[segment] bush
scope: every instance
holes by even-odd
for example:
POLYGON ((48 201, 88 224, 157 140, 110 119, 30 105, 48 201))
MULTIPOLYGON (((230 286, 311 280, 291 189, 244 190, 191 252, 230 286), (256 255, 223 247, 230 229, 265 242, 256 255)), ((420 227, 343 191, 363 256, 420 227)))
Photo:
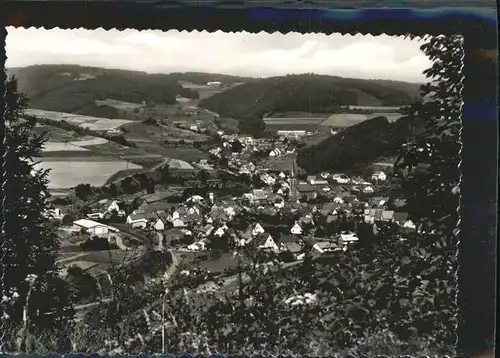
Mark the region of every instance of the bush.
POLYGON ((84 251, 95 251, 108 250, 115 249, 117 248, 116 244, 110 244, 106 238, 99 237, 95 236, 94 236, 84 241, 86 242, 81 243, 80 246, 84 251))

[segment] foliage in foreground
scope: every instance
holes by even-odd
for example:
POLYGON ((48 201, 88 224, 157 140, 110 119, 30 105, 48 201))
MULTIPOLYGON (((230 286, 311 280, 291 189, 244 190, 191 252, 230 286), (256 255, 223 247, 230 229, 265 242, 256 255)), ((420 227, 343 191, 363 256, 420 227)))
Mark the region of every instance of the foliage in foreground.
MULTIPOLYGON (((422 49, 435 63, 427 73, 434 82, 424 88, 425 103, 414 107, 415 117, 425 121, 426 131, 413 142, 402 147, 398 166, 407 170, 403 186, 412 220, 419 226, 415 240, 400 241, 392 235, 379 234, 378 244, 370 247, 357 247, 328 259, 315 261, 307 259, 295 268, 282 269, 278 263, 266 264, 254 260, 246 273, 228 283, 216 282, 215 286, 227 286, 223 291, 201 292, 199 283, 212 278, 202 271, 178 277, 178 283, 186 289, 176 289, 169 283, 165 292, 165 284, 135 285, 135 279, 142 269, 137 267, 135 272, 122 271, 113 276, 113 299, 103 304, 82 322, 67 320, 51 329, 48 322, 32 326, 43 328, 30 334, 38 352, 90 351, 103 353, 117 351, 132 353, 165 351, 169 353, 311 354, 320 355, 339 353, 348 354, 453 354, 455 339, 457 244, 456 232, 458 200, 460 129, 460 94, 461 40, 457 37, 433 37, 422 49), (166 308, 164 319, 158 304, 163 296, 166 308), (165 345, 161 338, 161 321, 166 324, 165 345), (150 304, 154 306, 149 312, 140 309, 150 304)), ((20 227, 12 226, 10 235, 34 234, 30 238, 36 245, 41 236, 39 228, 21 220, 20 227)), ((8 242, 15 249, 12 257, 21 267, 21 273, 30 272, 25 266, 26 255, 21 246, 8 242)), ((51 272, 50 260, 40 258, 33 267, 41 267, 40 275, 51 272)), ((21 205, 13 215, 32 215, 37 221, 41 211, 41 203, 36 213, 30 213, 28 207, 21 205)), ((43 296, 61 312, 65 312, 55 289, 52 297, 43 296)), ((24 290, 20 293, 23 301, 28 297, 29 286, 16 276, 24 290)), ((38 317, 39 304, 41 300, 30 306, 30 317, 38 317)), ((27 170, 18 176, 29 189, 28 167, 20 165, 27 170)), ((11 143, 29 143, 24 138, 13 138, 11 143)), ((27 350, 25 343, 17 347, 18 351, 27 350)), ((23 328, 22 321, 18 318, 14 323, 23 328)), ((10 279, 11 286, 17 283, 10 279)), ((15 334, 7 338, 15 339, 15 334)))

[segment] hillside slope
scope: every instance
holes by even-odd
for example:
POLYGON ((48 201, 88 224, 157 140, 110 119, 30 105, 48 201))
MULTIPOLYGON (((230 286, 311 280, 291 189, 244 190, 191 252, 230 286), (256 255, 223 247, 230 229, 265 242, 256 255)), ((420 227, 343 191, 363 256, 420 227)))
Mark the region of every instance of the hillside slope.
POLYGON ((339 133, 324 140, 316 145, 302 148, 298 153, 297 164, 308 172, 313 173, 330 170, 348 170, 372 162, 382 156, 395 156, 399 148, 408 138, 422 130, 422 124, 410 117, 404 117, 393 123, 389 122, 386 117, 380 116, 350 127, 339 133))
POLYGON ((69 65, 40 65, 21 68, 14 68, 6 70, 9 74, 13 74, 17 77, 21 91, 27 94, 30 99, 30 108, 85 114, 91 109, 95 115, 95 101, 109 99, 135 103, 150 102, 168 104, 175 103, 175 97, 182 90, 182 86, 175 80, 171 79, 168 75, 156 74, 148 74, 143 72, 107 69, 69 65))
POLYGON ((20 68, 7 68, 7 74, 17 76, 20 89, 30 97, 30 108, 40 109, 111 118, 119 117, 119 112, 110 106, 103 105, 97 106, 95 100, 108 100, 108 99, 139 104, 143 102, 159 104, 176 104, 176 95, 185 95, 186 91, 179 82, 187 82, 204 85, 211 81, 218 81, 231 85, 251 80, 250 78, 218 74, 195 72, 160 74, 149 74, 144 72, 110 69, 72 65, 37 65, 20 68))
POLYGON ((351 105, 371 105, 394 106, 408 104, 414 101, 418 96, 419 84, 404 83, 400 82, 356 79, 310 74, 301 74, 267 78, 248 82, 200 101, 200 106, 218 113, 222 116, 234 118, 244 122, 260 117, 267 113, 275 111, 295 111, 333 113, 338 112, 340 106, 351 105))

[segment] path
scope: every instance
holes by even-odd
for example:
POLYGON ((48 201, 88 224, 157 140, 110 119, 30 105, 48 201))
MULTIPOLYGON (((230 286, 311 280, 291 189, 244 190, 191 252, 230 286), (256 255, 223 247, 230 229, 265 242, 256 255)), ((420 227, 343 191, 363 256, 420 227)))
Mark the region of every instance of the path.
POLYGON ((116 237, 115 235, 115 239, 116 245, 117 245, 119 249, 124 250, 129 250, 130 248, 123 243, 123 238, 121 236, 117 235, 116 237))
POLYGON ((80 257, 82 257, 89 254, 87 253, 89 252, 84 252, 82 253, 81 253, 71 256, 70 257, 58 260, 56 260, 56 263, 63 263, 69 261, 71 261, 80 257))

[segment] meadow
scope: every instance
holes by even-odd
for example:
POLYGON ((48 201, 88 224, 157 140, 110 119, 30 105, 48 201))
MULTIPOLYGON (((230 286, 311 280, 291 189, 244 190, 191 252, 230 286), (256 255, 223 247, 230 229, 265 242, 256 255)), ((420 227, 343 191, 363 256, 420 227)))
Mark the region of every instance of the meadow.
POLYGON ((120 161, 113 158, 103 157, 75 158, 66 157, 64 158, 54 158, 44 159, 35 165, 35 169, 50 169, 48 176, 49 182, 49 189, 67 188, 71 188, 83 183, 87 183, 93 186, 101 186, 106 183, 109 177, 119 171, 127 169, 141 169, 141 166, 125 161, 120 161))
POLYGON ((26 109, 26 115, 41 118, 45 118, 56 121, 61 121, 63 120, 71 124, 97 131, 104 131, 117 128, 133 121, 122 119, 114 119, 102 118, 80 115, 70 113, 32 109, 26 109))
POLYGON ((402 114, 393 112, 376 112, 378 113, 364 114, 344 113, 331 115, 323 121, 321 123, 322 126, 335 127, 348 127, 365 121, 373 118, 382 116, 387 118, 389 122, 393 122, 397 120, 402 117, 402 114))

